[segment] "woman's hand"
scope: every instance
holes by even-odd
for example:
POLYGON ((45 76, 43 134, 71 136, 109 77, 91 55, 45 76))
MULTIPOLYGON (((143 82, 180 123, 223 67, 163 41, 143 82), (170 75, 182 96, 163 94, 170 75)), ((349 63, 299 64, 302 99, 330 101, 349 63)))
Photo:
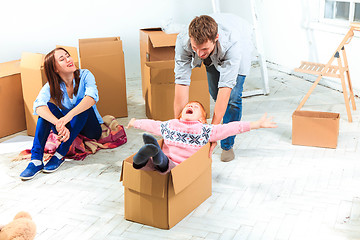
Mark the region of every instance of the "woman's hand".
POLYGON ((273 117, 267 117, 267 113, 265 113, 258 121, 252 122, 250 123, 251 129, 266 128, 275 128, 277 127, 276 123, 272 121, 273 117))
POLYGON ((61 142, 66 142, 70 137, 70 131, 65 127, 59 132, 58 133, 58 140, 61 142))
POLYGON ((129 122, 126 128, 128 128, 126 129, 130 128, 134 126, 134 121, 135 123, 136 118, 132 118, 129 122))
POLYGON ((66 124, 70 122, 72 118, 69 117, 68 114, 63 117, 57 120, 56 125, 55 123, 56 129, 58 132, 58 133, 64 128, 67 128, 65 127, 66 125, 66 124))
POLYGON ((70 136, 70 132, 66 126, 66 124, 70 122, 71 120, 69 116, 67 115, 65 115, 65 116, 57 120, 55 126, 58 133, 58 140, 62 142, 66 142, 69 138, 70 136))

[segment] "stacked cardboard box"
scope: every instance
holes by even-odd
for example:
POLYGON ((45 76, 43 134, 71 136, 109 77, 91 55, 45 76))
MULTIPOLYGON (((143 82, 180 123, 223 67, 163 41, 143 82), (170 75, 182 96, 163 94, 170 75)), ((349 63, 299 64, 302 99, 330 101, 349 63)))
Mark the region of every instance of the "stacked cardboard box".
MULTIPOLYGON (((146 106, 146 114, 148 118, 162 121, 174 118, 173 107, 175 87, 174 61, 175 53, 175 46, 177 34, 166 34, 159 28, 140 29, 140 51, 142 82, 142 91, 146 106)), ((192 71, 189 100, 195 100, 201 102, 204 106, 208 116, 210 115, 210 96, 208 90, 208 86, 205 67, 203 66, 200 68, 194 68, 192 71)))
POLYGON ((0 64, 0 130, 0 138, 26 129, 26 122, 25 117, 23 96, 21 84, 20 71, 20 60, 13 61, 0 64))
POLYGON ((97 103, 97 107, 101 116, 107 115, 111 115, 115 117, 128 117, 127 105, 124 57, 122 42, 119 37, 112 37, 108 38, 81 39, 79 41, 79 48, 81 64, 81 68, 90 70, 94 74, 99 93, 99 102, 97 103))
MULTIPOLYGON (((161 174, 157 171, 147 171, 134 169, 132 165, 132 159, 135 154, 131 156, 123 161, 121 176, 120 181, 123 181, 124 190, 125 219, 136 222, 164 229, 169 229, 174 226, 203 202, 212 195, 212 189, 211 160, 208 156, 210 144, 207 144, 185 161, 174 168, 167 174, 161 174)), ((162 146, 162 139, 158 143, 162 146)))

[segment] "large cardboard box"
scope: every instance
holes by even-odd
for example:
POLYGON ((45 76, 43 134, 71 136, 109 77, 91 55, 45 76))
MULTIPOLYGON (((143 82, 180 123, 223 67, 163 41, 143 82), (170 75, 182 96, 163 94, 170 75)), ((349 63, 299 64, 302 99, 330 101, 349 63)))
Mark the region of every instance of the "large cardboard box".
POLYGON ((174 60, 175 54, 175 46, 177 34, 167 34, 162 31, 161 28, 149 28, 145 29, 140 29, 140 58, 141 64, 142 84, 142 88, 143 96, 144 98, 147 91, 147 88, 150 84, 148 72, 145 63, 151 61, 155 61, 174 60))
POLYGON ((0 138, 26 129, 26 124, 24 106, 23 96, 21 83, 20 70, 20 60, 13 61, 0 64, 0 130, 0 138))
MULTIPOLYGON (((148 29, 140 29, 140 52, 143 96, 145 100, 146 112, 147 117, 152 119, 164 121, 174 118, 173 108, 175 88, 175 77, 174 68, 175 64, 174 60, 175 56, 175 47, 177 34, 166 34, 159 28, 152 28, 148 29)), ((210 116, 210 98, 205 67, 203 66, 200 68, 195 68, 192 70, 189 100, 197 100, 203 104, 208 116, 210 116)))
MULTIPOLYGON (((123 181, 124 190, 125 219, 163 229, 169 229, 174 226, 209 197, 211 196, 212 192, 211 158, 208 157, 209 149, 208 143, 192 156, 182 163, 178 165, 165 175, 155 171, 147 171, 134 169, 132 165, 132 159, 135 154, 131 156, 123 161, 121 176, 120 181, 123 181)), ((158 144, 163 144, 161 139, 158 144)))
POLYGON ((119 37, 110 37, 107 38, 79 39, 79 47, 81 67, 89 70, 94 74, 99 93, 99 102, 97 103, 97 107, 101 115, 111 115, 115 117, 128 117, 127 103, 125 70, 123 49, 122 42, 119 37))
POLYGON ((43 63, 45 55, 37 53, 23 52, 21 59, 21 79, 23 95, 25 111, 27 131, 27 135, 33 136, 35 135, 36 125, 38 117, 39 116, 33 115, 33 104, 40 91, 43 86, 47 81, 44 70, 43 63))
POLYGON ((310 111, 295 111, 292 116, 292 144, 296 145, 313 146, 317 147, 336 148, 339 131, 339 114, 337 113, 324 112, 310 111))

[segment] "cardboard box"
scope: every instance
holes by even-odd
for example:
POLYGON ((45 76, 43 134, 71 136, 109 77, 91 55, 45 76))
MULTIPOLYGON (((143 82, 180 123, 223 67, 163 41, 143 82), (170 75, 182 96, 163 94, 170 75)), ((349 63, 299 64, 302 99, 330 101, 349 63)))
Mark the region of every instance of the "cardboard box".
POLYGON ((296 145, 313 146, 317 147, 336 148, 339 131, 339 120, 340 114, 336 113, 325 112, 307 111, 295 111, 292 116, 292 144, 296 145))
MULTIPOLYGON (((147 171, 134 169, 132 165, 132 159, 135 154, 131 156, 123 161, 121 176, 120 181, 123 181, 124 191, 125 219, 136 222, 164 229, 169 229, 174 226, 203 202, 212 194, 211 158, 208 157, 209 149, 208 143, 192 156, 185 161, 174 168, 167 174, 163 175, 156 171, 147 171)), ((158 142, 162 146, 162 139, 158 142)))
MULTIPOLYGON (((175 56, 175 46, 177 34, 166 34, 159 28, 152 28, 148 29, 140 29, 140 52, 143 96, 145 100, 146 112, 147 117, 152 119, 164 121, 174 118, 173 108, 175 88, 175 77, 174 68, 175 64, 174 60, 175 56)), ((210 95, 208 91, 208 85, 205 67, 203 66, 200 68, 194 68, 192 71, 191 82, 189 96, 189 100, 197 100, 203 104, 209 118, 210 115, 210 95)))
POLYGON ((144 98, 147 91, 147 87, 150 85, 148 73, 146 72, 146 68, 145 63, 151 61, 174 60, 175 56, 175 46, 176 42, 177 34, 167 34, 162 31, 161 28, 150 28, 146 29, 140 29, 140 58, 141 64, 142 84, 142 88, 143 96, 144 98))
POLYGON ((122 45, 122 42, 119 37, 111 37, 109 38, 104 38, 82 39, 79 40, 79 46, 81 66, 84 69, 88 69, 94 74, 99 93, 99 102, 97 103, 97 107, 101 115, 111 115, 117 118, 120 117, 128 117, 126 87, 124 56, 122 45))
POLYGON ((43 86, 47 81, 44 70, 43 63, 45 55, 37 53, 22 52, 21 61, 21 79, 23 95, 25 111, 27 131, 27 134, 31 136, 35 136, 36 125, 38 117, 37 115, 33 115, 33 104, 40 91, 43 86))
POLYGON ((68 51, 68 52, 72 58, 74 62, 74 64, 78 69, 80 68, 79 61, 78 52, 76 47, 66 46, 60 45, 56 45, 56 48, 61 47, 68 51))
POLYGON ((0 130, 0 138, 26 129, 26 124, 24 106, 23 96, 21 83, 20 70, 20 60, 13 61, 0 64, 0 130))

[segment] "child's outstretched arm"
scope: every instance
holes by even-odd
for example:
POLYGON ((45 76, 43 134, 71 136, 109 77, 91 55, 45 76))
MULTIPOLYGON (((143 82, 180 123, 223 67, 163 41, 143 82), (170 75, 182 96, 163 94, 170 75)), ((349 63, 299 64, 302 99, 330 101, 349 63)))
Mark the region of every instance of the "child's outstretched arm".
POLYGON ((265 128, 275 128, 277 127, 276 123, 272 121, 273 117, 267 117, 267 113, 266 113, 258 120, 250 123, 250 127, 252 131, 254 129, 265 128))
POLYGON ((129 122, 126 128, 128 129, 131 128, 140 129, 148 132, 158 136, 161 136, 161 129, 160 131, 162 121, 157 121, 150 119, 140 119, 132 118, 129 122))
POLYGON ((128 129, 132 127, 134 127, 134 123, 136 119, 137 118, 132 118, 129 122, 127 126, 125 127, 128 129))
POLYGON ((276 123, 272 121, 272 117, 268 118, 266 113, 264 114, 260 120, 252 122, 244 121, 236 121, 224 124, 212 125, 212 129, 209 137, 209 141, 211 142, 224 139, 230 136, 256 129, 263 128, 277 128, 276 123))

